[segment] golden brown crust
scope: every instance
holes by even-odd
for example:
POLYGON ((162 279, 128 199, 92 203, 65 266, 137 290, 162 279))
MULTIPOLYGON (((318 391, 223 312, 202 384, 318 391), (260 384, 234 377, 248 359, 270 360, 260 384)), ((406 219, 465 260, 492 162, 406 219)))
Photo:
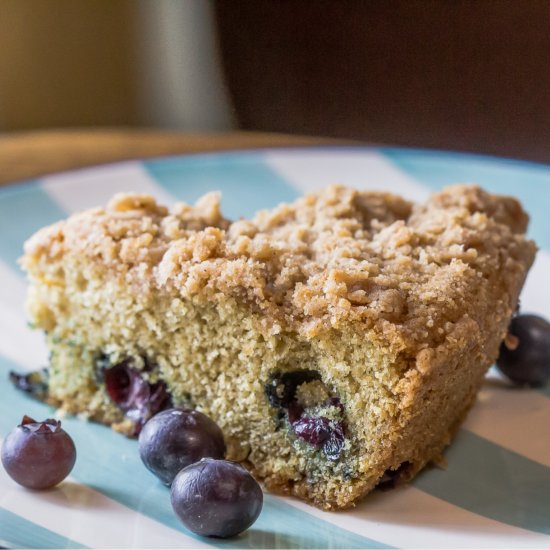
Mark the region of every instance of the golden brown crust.
POLYGON ((69 249, 97 263, 137 288, 175 288, 184 297, 198 296, 214 300, 229 296, 245 302, 272 319, 266 325, 273 331, 293 329, 311 338, 327 329, 341 327, 350 322, 360 322, 395 340, 396 344, 417 349, 443 341, 456 322, 465 315, 475 316, 476 303, 469 298, 483 288, 496 270, 502 270, 503 286, 512 286, 519 275, 524 274, 534 255, 534 244, 522 237, 528 218, 515 198, 491 196, 477 187, 458 185, 434 195, 425 205, 415 206, 388 193, 370 193, 334 186, 273 210, 259 212, 254 219, 231 222, 221 217, 218 194, 205 195, 194 208, 180 203, 171 214, 147 195, 119 195, 104 209, 96 209, 79 214, 39 232, 27 244, 23 264, 28 266, 43 256, 54 257, 69 249))

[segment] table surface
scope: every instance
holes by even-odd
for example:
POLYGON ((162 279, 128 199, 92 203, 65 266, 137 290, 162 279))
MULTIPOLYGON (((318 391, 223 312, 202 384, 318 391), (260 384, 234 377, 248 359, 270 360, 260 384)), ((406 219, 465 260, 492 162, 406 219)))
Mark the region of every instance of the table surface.
MULTIPOLYGON (((21 412, 43 419, 48 413, 45 406, 9 389, 8 372, 47 364, 47 352, 39 332, 29 331, 23 311, 25 284, 17 263, 24 240, 35 230, 92 204, 101 204, 107 196, 128 189, 128 183, 136 181, 138 192, 153 191, 160 196, 190 202, 208 186, 177 185, 177 181, 220 182, 222 190, 231 190, 226 212, 230 218, 290 199, 302 192, 316 190, 334 181, 373 190, 383 182, 396 193, 412 198, 424 197, 448 181, 478 181, 491 190, 519 196, 532 217, 531 234, 541 248, 522 297, 523 310, 550 317, 550 294, 546 291, 550 246, 547 207, 550 202, 549 169, 529 164, 437 152, 383 149, 366 156, 363 151, 302 151, 297 154, 240 155, 224 180, 224 164, 212 163, 208 157, 119 166, 49 180, 0 192, 0 224, 7 238, 0 240, 0 392, 2 396, 1 433, 6 433, 19 421, 21 412), (250 184, 265 173, 269 177, 269 193, 250 194, 250 184)), ((458 432, 456 441, 446 452, 448 469, 430 469, 403 490, 377 494, 346 514, 323 514, 297 502, 267 497, 263 514, 242 541, 250 547, 352 548, 381 547, 377 541, 399 548, 415 546, 430 548, 460 547, 549 548, 550 443, 550 387, 533 390, 511 389, 493 379, 483 386, 479 401, 458 432)), ((134 475, 142 468, 134 443, 98 426, 67 417, 62 420, 79 445, 79 460, 67 487, 39 496, 18 489, 0 467, 0 546, 75 547, 73 540, 91 547, 196 547, 200 543, 173 529, 178 526, 163 487, 148 475, 134 475), (103 452, 93 453, 100 440, 103 452)), ((85 132, 8 136, 0 144, 0 173, 8 180, 39 174, 125 158, 238 147, 312 145, 323 140, 252 134, 215 136, 148 134, 118 131, 105 134, 85 132), (6 165, 14 169, 8 176, 6 165)))
POLYGON ((266 133, 237 131, 224 133, 189 133, 170 131, 143 129, 98 129, 96 130, 55 130, 11 133, 0 136, 0 185, 53 173, 90 166, 125 160, 191 153, 248 148, 295 146, 329 144, 342 144, 347 142, 325 138, 266 133))

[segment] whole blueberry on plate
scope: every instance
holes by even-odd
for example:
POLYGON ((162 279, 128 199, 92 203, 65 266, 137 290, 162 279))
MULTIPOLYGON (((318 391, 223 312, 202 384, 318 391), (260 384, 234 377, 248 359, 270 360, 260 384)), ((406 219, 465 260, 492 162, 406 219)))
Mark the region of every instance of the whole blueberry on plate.
POLYGON ((161 412, 152 417, 144 426, 139 436, 139 452, 144 465, 164 483, 169 486, 178 472, 183 468, 206 457, 222 459, 225 455, 225 445, 222 431, 214 421, 204 414, 194 410, 178 408, 173 408, 161 412))
POLYGON ((499 356, 497 360, 497 367, 511 380, 517 384, 535 387, 545 384, 550 378, 550 323, 538 316, 525 314, 512 318, 507 337, 501 346, 499 356))
POLYGON ((171 503, 176 514, 187 528, 198 535, 225 538, 234 536, 244 531, 254 523, 260 514, 263 504, 263 495, 260 486, 245 468, 238 463, 224 460, 204 459, 181 470, 174 480, 171 490, 171 503))
POLYGON ((23 486, 32 489, 46 489, 55 486, 68 476, 76 462, 76 450, 73 440, 61 427, 61 422, 53 419, 38 422, 27 416, 24 416, 22 422, 8 434, 2 445, 1 458, 3 466, 12 479, 23 486))

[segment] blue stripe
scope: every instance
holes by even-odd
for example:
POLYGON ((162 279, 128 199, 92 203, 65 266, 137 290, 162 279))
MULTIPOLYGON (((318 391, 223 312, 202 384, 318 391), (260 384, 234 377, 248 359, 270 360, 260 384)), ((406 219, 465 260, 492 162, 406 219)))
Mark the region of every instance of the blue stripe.
MULTIPOLYGON (((69 417, 63 419, 63 426, 74 439, 78 454, 76 466, 71 474, 75 479, 114 500, 167 526, 185 533, 199 540, 203 540, 186 531, 175 516, 171 508, 168 489, 162 485, 145 469, 139 457, 136 441, 128 439, 103 426, 69 417)), ((232 540, 207 539, 210 544, 223 548, 392 548, 387 545, 353 533, 310 515, 266 494, 263 511, 255 525, 243 535, 232 540)), ((0 429, 4 434, 20 422, 23 413, 39 419, 52 415, 50 408, 29 398, 12 388, 5 382, 8 370, 17 370, 18 366, 0 355, 0 377, 4 388, 2 393, 3 413, 0 417, 0 429)))
POLYGON ((550 217, 547 212, 550 207, 550 167, 540 164, 466 154, 430 151, 383 148, 379 151, 401 170, 419 182, 433 189, 439 189, 445 185, 456 183, 477 183, 489 191, 496 193, 515 196, 520 199, 524 207, 531 217, 529 235, 541 246, 550 251, 550 217))
POLYGON ((29 182, 25 184, 20 184, 3 189, 0 194, 0 257, 17 270, 16 260, 22 255, 24 241, 40 228, 66 217, 66 213, 42 190, 37 182, 29 182))
POLYGON ((236 152, 229 153, 198 155, 143 161, 144 167, 157 182, 174 196, 191 204, 205 193, 215 190, 222 191, 222 207, 224 215, 232 219, 253 216, 259 209, 272 207, 280 203, 294 200, 299 194, 289 183, 262 161, 261 152, 236 152))
POLYGON ((0 546, 8 548, 39 548, 46 549, 77 548, 89 548, 72 540, 57 534, 3 508, 0 508, 0 546))
POLYGON ((422 472, 413 483, 418 488, 438 498, 480 515, 511 525, 541 533, 550 534, 550 468, 501 447, 465 430, 460 430, 453 444, 447 449, 448 466, 445 470, 433 468, 422 472))

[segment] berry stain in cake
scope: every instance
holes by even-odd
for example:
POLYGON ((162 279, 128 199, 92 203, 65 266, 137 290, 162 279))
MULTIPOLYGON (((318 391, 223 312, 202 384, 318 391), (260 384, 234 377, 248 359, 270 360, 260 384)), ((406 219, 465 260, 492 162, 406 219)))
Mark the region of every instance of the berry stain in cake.
POLYGON ((304 442, 311 447, 321 450, 329 461, 339 461, 346 442, 346 431, 344 419, 344 407, 339 398, 331 395, 321 380, 319 373, 311 370, 300 370, 282 373, 275 373, 266 385, 266 394, 271 405, 279 408, 279 419, 287 419, 292 434, 300 441, 304 442))
POLYGON ((146 373, 154 368, 149 362, 145 361, 145 368, 142 372, 135 367, 129 358, 108 368, 103 368, 102 372, 106 390, 109 397, 135 426, 135 435, 138 435, 146 421, 157 413, 172 406, 172 400, 165 383, 160 380, 153 384, 145 378, 146 373))

